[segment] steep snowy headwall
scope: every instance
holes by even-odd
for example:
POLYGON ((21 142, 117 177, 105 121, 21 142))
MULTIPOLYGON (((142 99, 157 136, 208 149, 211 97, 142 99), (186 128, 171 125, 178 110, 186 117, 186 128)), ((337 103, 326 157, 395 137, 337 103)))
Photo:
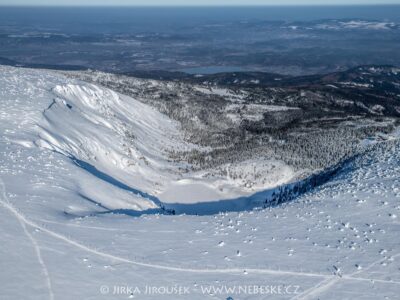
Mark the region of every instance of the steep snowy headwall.
POLYGON ((131 98, 123 96, 112 91, 90 84, 81 83, 81 84, 58 85, 53 89, 54 101, 44 112, 44 119, 40 124, 40 139, 37 145, 50 148, 69 156, 88 162, 103 172, 118 179, 128 185, 133 186, 149 193, 157 191, 157 184, 162 185, 165 181, 170 180, 171 175, 176 172, 177 166, 168 162, 167 151, 178 148, 184 149, 188 147, 182 140, 177 123, 172 121, 153 109, 131 98))
POLYGON ((163 206, 163 202, 171 204, 178 203, 191 204, 201 202, 216 202, 223 200, 249 196, 257 192, 286 183, 293 179, 296 175, 292 168, 281 161, 266 157, 228 163, 214 168, 192 171, 190 163, 181 160, 171 159, 171 153, 183 153, 194 150, 207 153, 209 147, 198 146, 185 141, 181 125, 145 103, 103 87, 76 79, 68 78, 56 72, 2 67, 3 98, 8 100, 9 110, 14 106, 16 111, 13 117, 17 122, 18 134, 28 136, 20 139, 13 135, 12 142, 27 147, 37 147, 39 151, 49 151, 68 162, 88 177, 84 180, 79 176, 73 179, 78 186, 74 189, 80 196, 107 209, 122 209, 141 210, 156 209, 163 206))

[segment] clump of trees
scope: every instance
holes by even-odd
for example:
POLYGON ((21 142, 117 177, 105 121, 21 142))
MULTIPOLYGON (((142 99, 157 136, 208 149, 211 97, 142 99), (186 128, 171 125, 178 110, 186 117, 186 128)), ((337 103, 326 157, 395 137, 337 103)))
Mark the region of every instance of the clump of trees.
MULTIPOLYGON (((290 88, 256 88, 240 90, 232 90, 228 93, 213 93, 211 88, 206 91, 188 83, 148 80, 119 75, 89 71, 68 73, 85 81, 91 81, 132 97, 150 105, 180 123, 187 141, 202 146, 195 150, 184 152, 171 148, 169 154, 172 160, 188 163, 192 166, 185 171, 213 169, 228 163, 235 163, 254 158, 267 158, 280 160, 297 170, 308 170, 309 173, 332 166, 344 159, 357 153, 360 141, 374 135, 378 132, 390 132, 395 124, 383 116, 370 115, 368 107, 376 104, 372 98, 365 99, 365 109, 357 103, 363 100, 355 93, 354 100, 351 94, 341 94, 335 91, 319 90, 314 87, 290 88), (245 114, 246 105, 266 105, 288 106, 297 108, 277 111, 266 109, 261 119, 253 118, 249 113, 245 114), (233 117, 226 112, 233 104, 239 104, 237 109, 229 112, 233 117), (205 146, 209 149, 201 150, 205 146)), ((127 133, 128 139, 134 139, 135 133, 127 133)))

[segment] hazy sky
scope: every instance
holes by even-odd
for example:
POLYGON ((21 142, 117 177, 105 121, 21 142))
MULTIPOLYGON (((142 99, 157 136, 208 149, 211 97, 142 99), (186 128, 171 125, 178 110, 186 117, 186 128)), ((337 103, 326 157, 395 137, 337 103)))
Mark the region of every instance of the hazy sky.
POLYGON ((345 5, 358 4, 400 4, 400 0, 185 0, 110 0, 0 0, 0 5, 143 5, 164 5, 162 6, 171 5, 250 5, 331 5, 335 4, 340 5, 347 4, 345 5))

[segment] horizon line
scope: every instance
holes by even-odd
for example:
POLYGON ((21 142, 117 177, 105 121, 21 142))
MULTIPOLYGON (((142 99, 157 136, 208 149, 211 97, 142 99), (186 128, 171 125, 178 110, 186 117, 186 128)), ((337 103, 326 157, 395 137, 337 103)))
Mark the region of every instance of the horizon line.
POLYGON ((161 8, 178 7, 186 8, 184 7, 203 7, 218 8, 241 7, 339 7, 358 6, 362 6, 366 7, 371 6, 400 6, 400 3, 368 3, 364 4, 360 3, 336 4, 309 4, 305 3, 303 4, 243 4, 232 4, 226 5, 220 4, 212 5, 214 4, 201 5, 203 4, 185 5, 173 5, 175 4, 168 5, 148 4, 144 5, 136 4, 132 5, 126 4, 117 5, 109 4, 101 4, 69 5, 62 4, 60 5, 38 4, 34 5, 16 4, 0 4, 0 7, 18 8, 27 7, 25 8, 44 7, 69 7, 74 8, 85 7, 89 8, 98 7, 113 7, 117 8, 119 7, 123 8, 130 7, 141 7, 145 8, 147 7, 152 8, 157 7, 161 8))

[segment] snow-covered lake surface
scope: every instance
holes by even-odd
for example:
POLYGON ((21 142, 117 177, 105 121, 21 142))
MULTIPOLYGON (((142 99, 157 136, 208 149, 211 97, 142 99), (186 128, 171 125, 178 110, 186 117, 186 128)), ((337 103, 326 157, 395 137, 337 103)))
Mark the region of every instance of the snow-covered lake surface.
MULTIPOLYGON (((179 170, 180 165, 168 161, 166 151, 174 148, 189 149, 196 146, 184 142, 177 124, 153 109, 135 100, 97 86, 73 80, 49 71, 0 67, 0 278, 1 282, 0 299, 228 299, 379 299, 397 299, 400 291, 400 144, 396 135, 384 142, 375 143, 363 154, 350 161, 329 182, 291 202, 274 207, 251 210, 253 201, 265 199, 269 192, 261 192, 251 197, 226 179, 216 183, 195 177, 182 179, 179 170), (182 200, 178 207, 189 214, 169 215, 156 214, 163 202, 160 195, 167 194, 168 203, 174 202, 173 191, 167 189, 181 181, 196 185, 195 189, 190 189, 190 185, 176 193, 182 200), (205 204, 198 203, 202 198, 184 199, 182 195, 202 186, 213 188, 209 201, 220 207, 232 207, 228 213, 215 213, 205 204), (163 288, 179 287, 184 294, 166 293, 163 288), (158 288, 151 293, 146 290, 149 286, 158 288)), ((278 173, 277 182, 283 178, 278 173)))

